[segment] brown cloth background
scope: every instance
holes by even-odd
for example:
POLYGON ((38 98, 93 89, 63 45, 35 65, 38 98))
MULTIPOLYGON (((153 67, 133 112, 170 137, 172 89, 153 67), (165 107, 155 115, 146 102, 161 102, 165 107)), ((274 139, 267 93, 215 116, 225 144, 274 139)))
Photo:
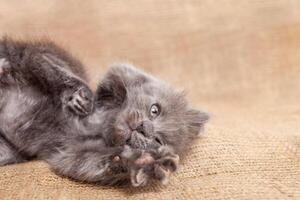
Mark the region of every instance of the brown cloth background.
POLYGON ((84 1, 58 0, 47 1, 37 0, 0 0, 0 35, 6 34, 24 38, 36 38, 47 36, 65 46, 82 60, 86 65, 93 88, 111 63, 123 61, 130 62, 167 81, 178 88, 185 88, 189 99, 195 107, 204 109, 212 113, 212 119, 208 125, 204 135, 191 148, 191 152, 178 173, 172 177, 169 185, 163 186, 157 184, 143 189, 125 188, 119 189, 83 184, 59 177, 52 173, 44 162, 37 161, 0 168, 0 200, 27 199, 122 199, 291 199, 300 199, 300 18, 300 0, 189 0, 132 0, 120 1, 88 0, 84 1))

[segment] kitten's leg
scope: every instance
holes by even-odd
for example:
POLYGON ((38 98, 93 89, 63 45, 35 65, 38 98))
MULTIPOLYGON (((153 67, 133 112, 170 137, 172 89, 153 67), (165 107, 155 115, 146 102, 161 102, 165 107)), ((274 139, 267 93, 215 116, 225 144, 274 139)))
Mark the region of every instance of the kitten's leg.
POLYGON ((93 95, 91 91, 84 80, 71 71, 71 67, 65 62, 59 58, 54 55, 47 53, 35 53, 25 60, 23 65, 18 65, 11 63, 9 63, 11 67, 11 73, 18 78, 27 80, 34 81, 35 85, 49 94, 53 95, 54 99, 61 99, 65 109, 66 108, 72 111, 76 114, 82 116, 88 115, 92 111, 93 107, 93 95))
MULTIPOLYGON (((70 71, 64 69, 64 68, 47 61, 45 62, 40 61, 36 61, 33 63, 26 65, 26 69, 22 69, 25 71, 18 71, 24 73, 22 77, 26 79, 26 73, 33 73, 34 77, 39 80, 40 84, 48 90, 53 90, 52 93, 55 94, 56 93, 62 100, 63 105, 78 115, 86 115, 90 113, 93 105, 92 100, 92 93, 83 80, 76 76, 70 71), (39 66, 39 69, 34 69, 39 66)), ((12 80, 12 74, 16 74, 13 68, 7 60, 6 58, 0 58, 0 83, 7 85, 11 84, 15 80, 12 80)))
POLYGON ((65 148, 52 155, 50 158, 46 159, 56 173, 81 181, 92 182, 99 182, 103 184, 110 185, 126 183, 130 180, 132 185, 136 187, 144 186, 148 183, 150 179, 157 179, 164 183, 166 183, 171 172, 173 172, 177 169, 178 161, 178 156, 170 152, 169 149, 161 149, 157 152, 147 152, 130 148, 126 146, 121 148, 117 147, 106 147, 101 149, 101 144, 96 148, 93 146, 85 147, 85 145, 75 145, 70 148, 65 148))
POLYGON ((65 148, 59 151, 46 160, 54 171, 59 174, 65 176, 81 181, 92 182, 98 182, 107 185, 112 185, 129 183, 131 181, 132 185, 136 187, 146 185, 151 177, 147 174, 151 171, 152 173, 155 165, 145 165, 144 160, 146 154, 140 150, 132 149, 128 146, 122 147, 103 147, 100 143, 95 149, 95 145, 72 145, 71 148, 65 148), (144 170, 138 170, 142 168, 144 170))
POLYGON ((22 162, 26 161, 25 160, 22 156, 18 154, 18 153, 10 143, 0 134, 0 166, 17 163, 22 162))
POLYGON ((97 147, 99 148, 90 147, 82 148, 71 147, 73 148, 67 148, 59 151, 46 160, 51 166, 54 171, 59 174, 65 176, 81 181, 92 182, 99 182, 103 184, 111 185, 126 181, 128 177, 128 173, 126 168, 119 162, 115 160, 115 157, 118 157, 123 150, 120 148, 105 148, 97 147))
POLYGON ((55 56, 47 53, 39 53, 32 57, 31 62, 28 66, 29 70, 34 73, 38 74, 37 78, 42 84, 46 85, 47 90, 50 90, 53 94, 58 93, 66 107, 71 109, 74 112, 79 115, 88 115, 92 111, 93 107, 93 95, 91 91, 83 79, 73 73, 70 66, 62 60, 55 56))
MULTIPOLYGON (((179 161, 179 156, 174 153, 173 149, 167 146, 163 146, 157 149, 147 150, 142 150, 132 149, 125 145, 123 152, 120 155, 120 159, 125 160, 128 166, 127 165, 130 175, 131 184, 135 187, 139 187, 144 186, 152 179, 158 180, 163 184, 167 184, 169 179, 170 175, 177 170, 179 161)), ((118 155, 116 158, 118 159, 118 155)))

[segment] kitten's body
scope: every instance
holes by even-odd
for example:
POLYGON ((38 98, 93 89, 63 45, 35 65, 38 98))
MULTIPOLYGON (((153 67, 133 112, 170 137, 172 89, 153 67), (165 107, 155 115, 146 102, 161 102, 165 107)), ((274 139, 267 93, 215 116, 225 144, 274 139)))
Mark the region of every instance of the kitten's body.
POLYGON ((91 92, 88 88, 85 82, 85 76, 82 65, 69 55, 53 44, 48 42, 30 43, 16 42, 9 40, 4 40, 0 42, 1 51, 0 58, 2 60, 0 80, 0 165, 10 164, 19 162, 34 158, 46 160, 56 169, 58 173, 82 180, 93 181, 102 181, 97 176, 108 164, 108 158, 121 153, 120 148, 112 149, 108 148, 104 150, 107 146, 102 135, 105 131, 107 120, 102 120, 109 118, 110 112, 106 114, 98 109, 95 116, 89 118, 84 116, 92 111, 92 106, 91 92), (94 168, 99 168, 97 173, 89 169, 94 167, 84 167, 76 173, 76 169, 69 169, 75 165, 84 165, 85 161, 74 163, 63 163, 74 161, 83 156, 87 156, 87 159, 93 160, 92 154, 94 152, 102 152, 109 151, 109 153, 102 155, 107 158, 95 158, 94 168), (81 101, 85 108, 87 113, 80 108, 75 107, 78 102, 73 103, 74 99, 81 101), (83 98, 78 94, 82 91, 83 98), (97 120, 97 126, 92 122, 97 120), (64 160, 63 156, 69 157, 64 160), (87 175, 93 173, 91 177, 87 175))
MULTIPOLYGON (((67 124, 74 120, 75 115, 66 115, 68 112, 63 112, 64 106, 61 100, 67 91, 71 94, 75 91, 82 85, 86 87, 84 82, 80 82, 75 75, 77 71, 81 71, 82 67, 78 62, 74 63, 67 63, 68 58, 63 53, 58 51, 60 49, 49 43, 20 43, 7 40, 0 41, 0 58, 2 61, 2 72, 0 76, 0 90, 1 96, 0 103, 0 124, 2 135, 16 147, 19 152, 24 152, 28 156, 36 156, 44 151, 50 151, 53 143, 57 142, 57 135, 64 135, 68 132, 64 133, 57 130, 63 124, 67 124), (59 80, 59 73, 63 74, 65 70, 69 72, 70 80, 74 79, 73 83, 69 83, 59 80), (55 64, 51 63, 59 60, 64 60, 64 64, 56 68, 55 64), (47 60, 52 58, 50 62, 47 60)), ((79 75, 85 75, 81 72, 79 75)))
POLYGON ((178 160, 177 154, 181 154, 207 120, 207 115, 188 108, 186 102, 182 96, 152 77, 127 66, 118 66, 111 69, 99 86, 96 95, 94 109, 92 94, 86 83, 82 65, 78 61, 56 46, 48 42, 32 43, 16 42, 9 40, 2 40, 0 44, 0 165, 15 163, 34 158, 46 160, 57 173, 79 180, 94 182, 98 181, 107 184, 112 184, 130 181, 135 186, 145 185, 150 177, 165 181, 170 171, 175 171, 178 160), (156 117, 147 115, 150 108, 157 108, 158 102, 162 110, 156 117))

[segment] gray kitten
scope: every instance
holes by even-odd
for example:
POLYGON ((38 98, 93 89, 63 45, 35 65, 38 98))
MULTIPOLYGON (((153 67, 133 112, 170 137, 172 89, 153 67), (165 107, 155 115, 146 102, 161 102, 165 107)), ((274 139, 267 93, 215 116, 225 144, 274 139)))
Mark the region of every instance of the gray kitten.
POLYGON ((181 93, 177 92, 164 83, 147 74, 127 65, 118 65, 111 68, 99 85, 95 96, 87 86, 82 64, 62 49, 50 42, 21 42, 5 39, 0 42, 0 165, 4 165, 21 162, 33 159, 41 159, 47 161, 56 173, 81 181, 96 182, 109 185, 120 184, 131 182, 132 186, 145 186, 151 178, 166 183, 170 174, 178 168, 179 156, 184 155, 188 147, 199 133, 208 119, 207 114, 191 108, 181 93))

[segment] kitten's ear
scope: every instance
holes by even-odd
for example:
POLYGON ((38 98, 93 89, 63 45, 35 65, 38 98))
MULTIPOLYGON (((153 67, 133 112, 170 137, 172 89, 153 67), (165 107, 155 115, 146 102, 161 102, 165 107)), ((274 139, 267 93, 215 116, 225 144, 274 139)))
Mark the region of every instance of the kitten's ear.
POLYGON ((111 67, 101 82, 98 86, 96 93, 96 103, 100 106, 104 106, 108 108, 113 108, 122 105, 126 97, 127 91, 128 88, 135 85, 140 85, 146 82, 148 79, 147 75, 132 66, 124 64, 119 64, 121 65, 116 65, 111 67))
POLYGON ((189 133, 197 136, 203 131, 205 123, 208 122, 209 118, 210 118, 209 114, 206 113, 195 109, 189 109, 186 114, 187 120, 187 128, 189 133))

